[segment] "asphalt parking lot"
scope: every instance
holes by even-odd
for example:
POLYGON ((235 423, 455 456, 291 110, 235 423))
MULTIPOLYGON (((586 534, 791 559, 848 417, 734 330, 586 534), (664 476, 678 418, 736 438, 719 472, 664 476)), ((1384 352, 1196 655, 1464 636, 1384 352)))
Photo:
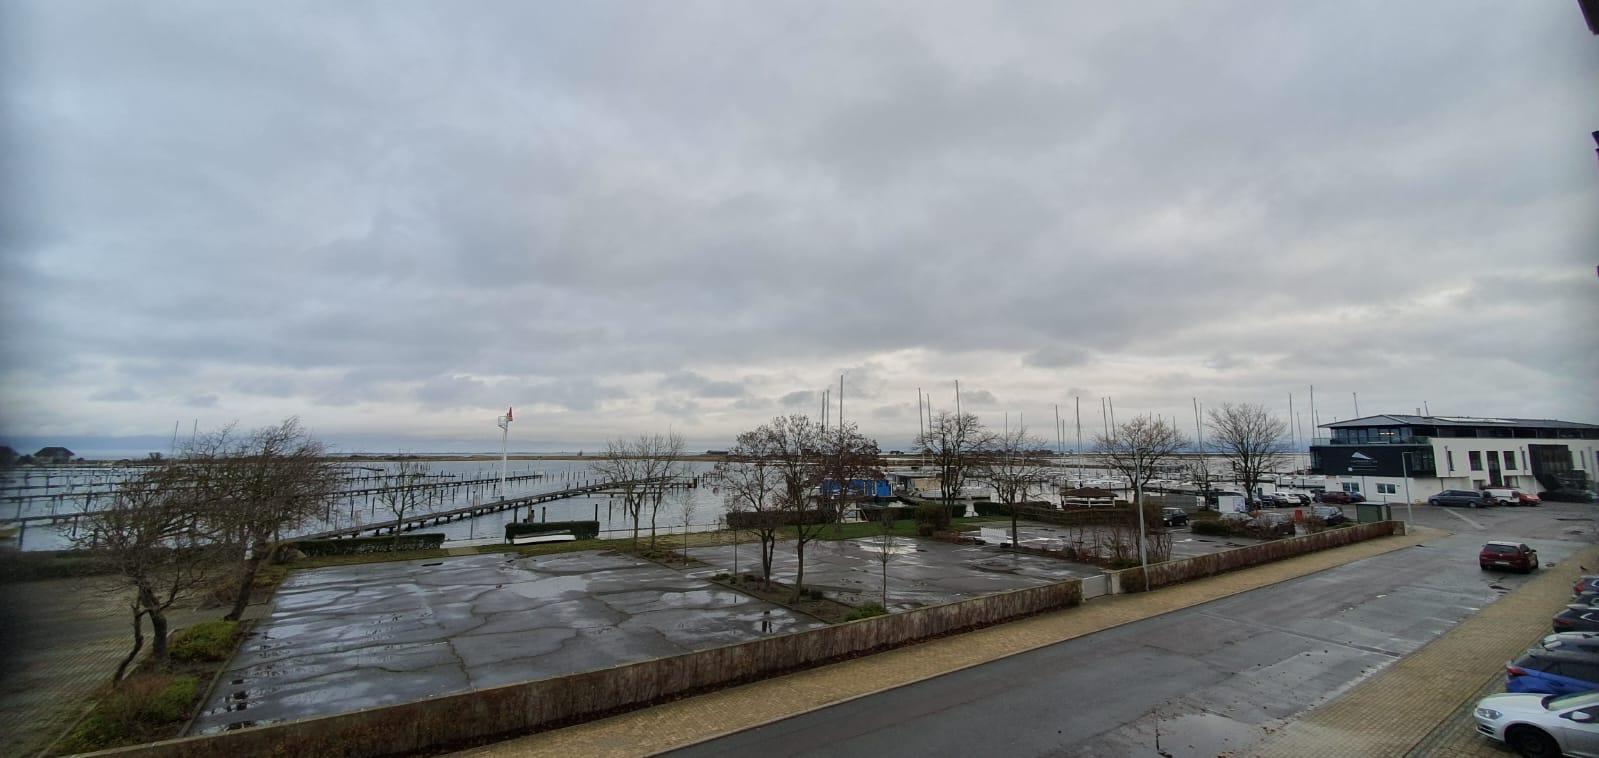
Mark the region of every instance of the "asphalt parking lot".
MULTIPOLYGON (((1099 567, 1042 556, 1013 553, 991 545, 958 545, 927 539, 895 537, 887 567, 890 610, 900 610, 960 600, 1003 591, 1044 585, 1070 578, 1083 578, 1101 574, 1099 567)), ((806 547, 805 585, 850 605, 879 600, 882 590, 882 552, 877 537, 853 540, 815 541, 806 547)), ((773 577, 782 582, 794 582, 799 564, 792 542, 779 542, 774 558, 773 577)), ((698 575, 733 570, 733 546, 694 549, 692 556, 716 568, 699 570, 698 575)), ((739 548, 738 572, 759 573, 757 548, 752 542, 739 548)))
POLYGON ((218 731, 238 726, 327 715, 504 684, 546 678, 821 626, 819 621, 655 564, 607 550, 542 556, 482 555, 427 561, 392 562, 310 570, 293 574, 278 590, 270 612, 243 643, 191 731, 195 733, 218 731))

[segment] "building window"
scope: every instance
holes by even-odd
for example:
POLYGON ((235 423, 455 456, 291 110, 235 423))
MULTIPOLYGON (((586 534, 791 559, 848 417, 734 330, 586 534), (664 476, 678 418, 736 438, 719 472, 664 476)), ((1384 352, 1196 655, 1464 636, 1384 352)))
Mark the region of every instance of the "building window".
POLYGON ((1468 451, 1468 457, 1470 470, 1475 471, 1479 471, 1483 470, 1481 455, 1480 451, 1468 451))
POLYGON ((1355 494, 1360 492, 1360 487, 1359 483, 1353 482, 1346 482, 1341 483, 1343 491, 1347 493, 1355 494))
POLYGON ((1378 494, 1397 494, 1397 484, 1379 483, 1376 485, 1378 494))
POLYGON ((1503 453, 1504 459, 1504 468, 1507 470, 1512 470, 1516 468, 1515 461, 1515 453, 1512 451, 1507 451, 1503 453))

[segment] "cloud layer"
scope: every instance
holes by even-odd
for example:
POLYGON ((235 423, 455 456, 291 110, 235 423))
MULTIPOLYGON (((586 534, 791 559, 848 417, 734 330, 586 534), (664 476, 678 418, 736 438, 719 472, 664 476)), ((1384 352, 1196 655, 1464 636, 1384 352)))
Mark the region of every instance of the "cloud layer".
POLYGON ((1056 405, 1114 395, 1119 411, 1191 415, 1191 398, 1307 408, 1306 388, 1317 385, 1320 420, 1387 410, 1599 420, 1595 251, 1599 249, 1599 177, 1588 132, 1599 127, 1599 102, 1590 96, 1599 50, 1573 7, 1479 2, 1288 4, 1154 2, 1114 9, 1099 3, 916 4, 836 3, 472 3, 78 4, 33 0, 4 9, 0 293, 4 301, 1 433, 26 436, 159 434, 176 419, 261 424, 292 413, 334 440, 495 438, 494 415, 515 404, 524 447, 572 446, 670 426, 711 447, 778 411, 820 411, 820 392, 846 374, 845 412, 890 446, 913 435, 917 387, 952 407, 954 379, 977 411, 1045 420, 1056 405))

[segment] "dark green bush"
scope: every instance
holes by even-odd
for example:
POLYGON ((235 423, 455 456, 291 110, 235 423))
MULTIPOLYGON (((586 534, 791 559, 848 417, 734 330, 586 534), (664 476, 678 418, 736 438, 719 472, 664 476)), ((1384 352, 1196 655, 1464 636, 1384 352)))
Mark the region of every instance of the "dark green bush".
POLYGON ((919 526, 928 528, 932 531, 943 531, 949 528, 951 521, 951 508, 941 503, 931 502, 925 502, 916 507, 916 519, 919 526))
POLYGON ((888 612, 883 606, 877 603, 867 603, 854 609, 845 617, 844 621, 851 621, 884 615, 888 612))
POLYGON ((516 537, 550 533, 569 532, 579 540, 596 539, 599 534, 599 521, 588 521, 528 522, 513 522, 505 525, 505 540, 509 541, 516 537))
POLYGON ((1227 522, 1215 519, 1209 520, 1193 520, 1190 524, 1190 529, 1193 534, 1216 536, 1230 536, 1231 530, 1227 522))
POLYGON ((225 661, 231 657, 238 634, 238 622, 223 620, 214 620, 200 623, 183 630, 174 635, 169 646, 169 654, 174 660, 187 662, 194 661, 225 661))
POLYGON ((383 536, 317 540, 305 540, 294 542, 293 546, 307 556, 348 555, 382 552, 436 549, 440 547, 446 535, 435 533, 403 534, 397 536, 383 536))

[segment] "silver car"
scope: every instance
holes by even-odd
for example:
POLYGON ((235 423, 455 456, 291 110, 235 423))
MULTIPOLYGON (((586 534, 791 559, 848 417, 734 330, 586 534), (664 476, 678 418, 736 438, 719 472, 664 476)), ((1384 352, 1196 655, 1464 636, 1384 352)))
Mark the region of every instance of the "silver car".
POLYGON ((1599 758, 1599 691, 1562 696, 1513 693, 1491 695, 1479 701, 1474 711, 1478 732, 1495 740, 1503 742, 1522 755, 1531 758, 1557 758, 1562 755, 1599 758))

